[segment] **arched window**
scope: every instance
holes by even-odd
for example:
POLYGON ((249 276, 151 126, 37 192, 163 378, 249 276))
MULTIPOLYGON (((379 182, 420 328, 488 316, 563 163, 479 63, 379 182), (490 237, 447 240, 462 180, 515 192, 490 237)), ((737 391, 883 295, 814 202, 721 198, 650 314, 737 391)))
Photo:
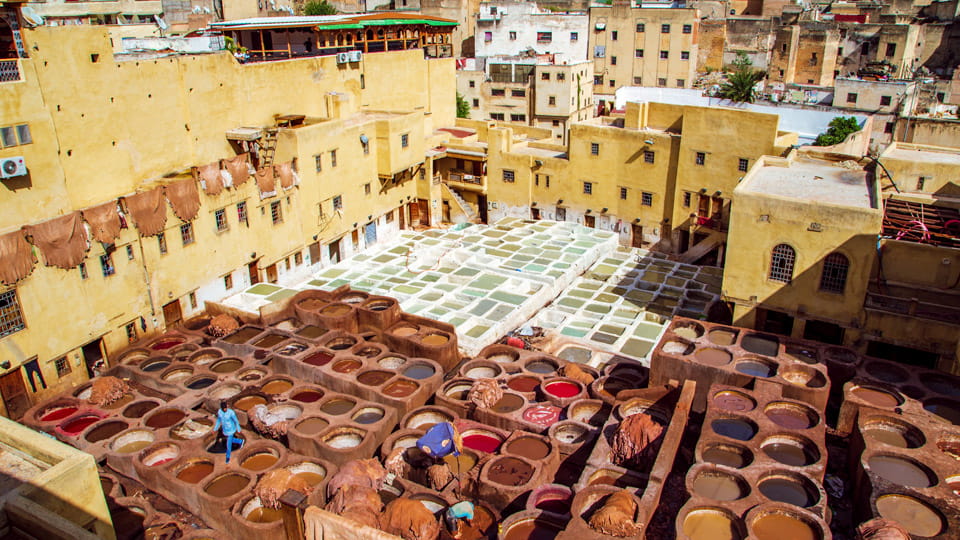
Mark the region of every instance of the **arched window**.
POLYGON ((820 284, 820 290, 837 293, 843 293, 845 288, 849 267, 849 260, 842 254, 834 252, 828 255, 824 260, 820 284))
POLYGON ((794 265, 796 257, 795 250, 790 246, 786 244, 779 244, 772 251, 769 279, 786 283, 792 281, 794 265))

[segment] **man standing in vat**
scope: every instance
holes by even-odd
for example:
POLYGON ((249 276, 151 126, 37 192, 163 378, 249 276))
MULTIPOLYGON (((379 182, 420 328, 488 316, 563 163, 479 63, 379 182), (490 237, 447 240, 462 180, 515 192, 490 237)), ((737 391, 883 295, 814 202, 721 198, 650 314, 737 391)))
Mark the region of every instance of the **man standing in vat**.
POLYGON ((226 462, 229 463, 234 443, 238 444, 238 448, 242 448, 245 440, 239 435, 240 429, 238 418, 233 410, 228 408, 226 400, 220 400, 220 408, 217 412, 217 417, 213 430, 221 429, 218 435, 218 442, 226 438, 225 444, 226 462))

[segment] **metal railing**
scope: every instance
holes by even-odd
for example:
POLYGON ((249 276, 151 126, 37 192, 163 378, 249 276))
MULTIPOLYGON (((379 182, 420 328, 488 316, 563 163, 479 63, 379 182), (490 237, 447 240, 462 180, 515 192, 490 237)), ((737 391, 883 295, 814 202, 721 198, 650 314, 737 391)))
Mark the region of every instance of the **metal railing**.
POLYGON ((960 324, 960 308, 951 306, 920 301, 914 298, 906 298, 889 296, 876 293, 868 292, 866 297, 865 308, 908 316, 935 320, 950 324, 960 324))
POLYGON ((7 82, 16 82, 22 80, 21 70, 20 68, 19 59, 0 59, 0 83, 7 82))
POLYGON ((472 184, 479 185, 483 185, 483 176, 464 173, 457 173, 451 172, 448 179, 449 181, 472 184))

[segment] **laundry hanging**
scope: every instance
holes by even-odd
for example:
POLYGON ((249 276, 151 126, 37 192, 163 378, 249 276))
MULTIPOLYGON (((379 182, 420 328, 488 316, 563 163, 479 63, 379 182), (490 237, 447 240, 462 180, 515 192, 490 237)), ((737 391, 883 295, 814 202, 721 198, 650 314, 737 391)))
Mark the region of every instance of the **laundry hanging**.
POLYGON ((162 188, 158 187, 151 190, 133 195, 125 198, 126 206, 131 219, 140 232, 141 236, 153 236, 163 232, 167 217, 162 188))
POLYGON ((220 168, 220 161, 201 166, 194 169, 197 178, 200 182, 204 192, 210 195, 217 195, 224 189, 224 184, 220 168))
POLYGON ((120 234, 121 222, 117 207, 117 201, 111 200, 110 202, 82 210, 82 217, 90 226, 93 238, 100 243, 107 244, 113 243, 120 234))
POLYGON ((250 175, 249 162, 249 156, 246 152, 229 159, 222 160, 225 169, 231 177, 233 186, 240 186, 248 180, 250 175))
POLYGON ((275 174, 279 177, 281 186, 284 190, 288 190, 299 184, 299 178, 293 167, 293 162, 289 161, 275 166, 275 174))
POLYGON ((81 219, 81 215, 79 211, 23 228, 27 235, 32 237, 32 242, 42 253, 46 266, 53 266, 65 269, 72 269, 79 265, 84 260, 88 249, 87 236, 81 219))
POLYGON ((168 184, 165 188, 166 197, 169 201, 175 215, 183 221, 186 222, 193 220, 197 216, 200 206, 200 201, 199 192, 195 180, 191 177, 168 184))
POLYGON ((32 247, 26 240, 23 229, 0 235, 0 284, 7 285, 13 285, 19 280, 25 278, 32 272, 36 259, 33 253, 32 247))
POLYGON ((276 182, 273 165, 256 170, 256 179, 261 195, 261 199, 267 198, 276 195, 276 182))

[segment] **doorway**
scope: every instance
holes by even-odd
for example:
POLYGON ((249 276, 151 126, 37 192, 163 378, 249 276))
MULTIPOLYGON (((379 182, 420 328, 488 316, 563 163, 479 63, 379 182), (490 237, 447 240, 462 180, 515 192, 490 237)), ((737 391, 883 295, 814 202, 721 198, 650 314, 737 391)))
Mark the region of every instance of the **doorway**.
POLYGON ((374 245, 377 241, 377 229, 376 222, 371 222, 365 225, 365 241, 367 246, 374 245))
POLYGON ((419 212, 420 222, 421 225, 428 227, 430 226, 430 222, 429 201, 425 199, 418 199, 419 212))
POLYGON ((276 263, 265 268, 266 274, 266 279, 268 283, 273 283, 273 284, 277 283, 278 279, 278 272, 276 263))
POLYGON ((313 265, 321 262, 321 250, 319 242, 315 242, 308 245, 308 250, 310 259, 310 263, 313 265))
POLYGON ((420 218, 420 210, 419 203, 414 203, 412 202, 407 205, 409 210, 410 218, 410 224, 411 228, 415 228, 416 225, 419 224, 420 218))
POLYGON ((258 261, 253 262, 248 264, 248 272, 251 286, 256 284, 260 282, 259 274, 258 261))
POLYGON ((331 264, 336 264, 340 262, 341 258, 341 251, 340 249, 341 239, 338 239, 331 242, 328 246, 328 251, 329 259, 331 264))
POLYGON ((447 223, 451 223, 451 210, 449 201, 445 200, 444 199, 442 209, 442 218, 443 222, 447 223))
POLYGON ((635 223, 631 225, 631 230, 632 234, 631 241, 631 247, 635 247, 638 248, 642 247, 643 233, 643 227, 640 225, 635 223))
POLYGON ((486 195, 478 195, 478 202, 479 216, 481 224, 488 224, 488 203, 486 195))
POLYGON ((351 239, 354 252, 358 252, 361 248, 359 240, 359 229, 354 229, 351 234, 351 239))
POLYGON ((399 229, 403 231, 406 227, 406 210, 404 206, 400 205, 397 209, 399 216, 399 229))
POLYGON ((777 311, 757 308, 757 329, 763 331, 786 336, 790 336, 792 333, 794 321, 793 317, 785 313, 777 311))
POLYGON ((532 208, 531 211, 533 221, 534 220, 541 220, 541 214, 540 209, 536 208, 532 208))
POLYGON ((803 334, 803 338, 830 344, 842 345, 844 336, 844 328, 835 324, 812 319, 806 321, 803 334))
POLYGON ((179 298, 163 306, 163 313, 166 327, 171 327, 182 320, 182 313, 179 298))
POLYGON ((100 371, 106 367, 105 365, 102 344, 102 338, 101 338, 82 346, 82 352, 86 365, 88 376, 92 378, 98 375, 100 371))
POLYGON ((585 215, 584 218, 584 225, 587 227, 591 228, 595 228, 596 221, 595 216, 589 215, 585 215))
POLYGON ((0 377, 0 390, 7 412, 7 417, 13 420, 19 420, 27 409, 31 406, 29 395, 28 396, 20 367, 0 377))

